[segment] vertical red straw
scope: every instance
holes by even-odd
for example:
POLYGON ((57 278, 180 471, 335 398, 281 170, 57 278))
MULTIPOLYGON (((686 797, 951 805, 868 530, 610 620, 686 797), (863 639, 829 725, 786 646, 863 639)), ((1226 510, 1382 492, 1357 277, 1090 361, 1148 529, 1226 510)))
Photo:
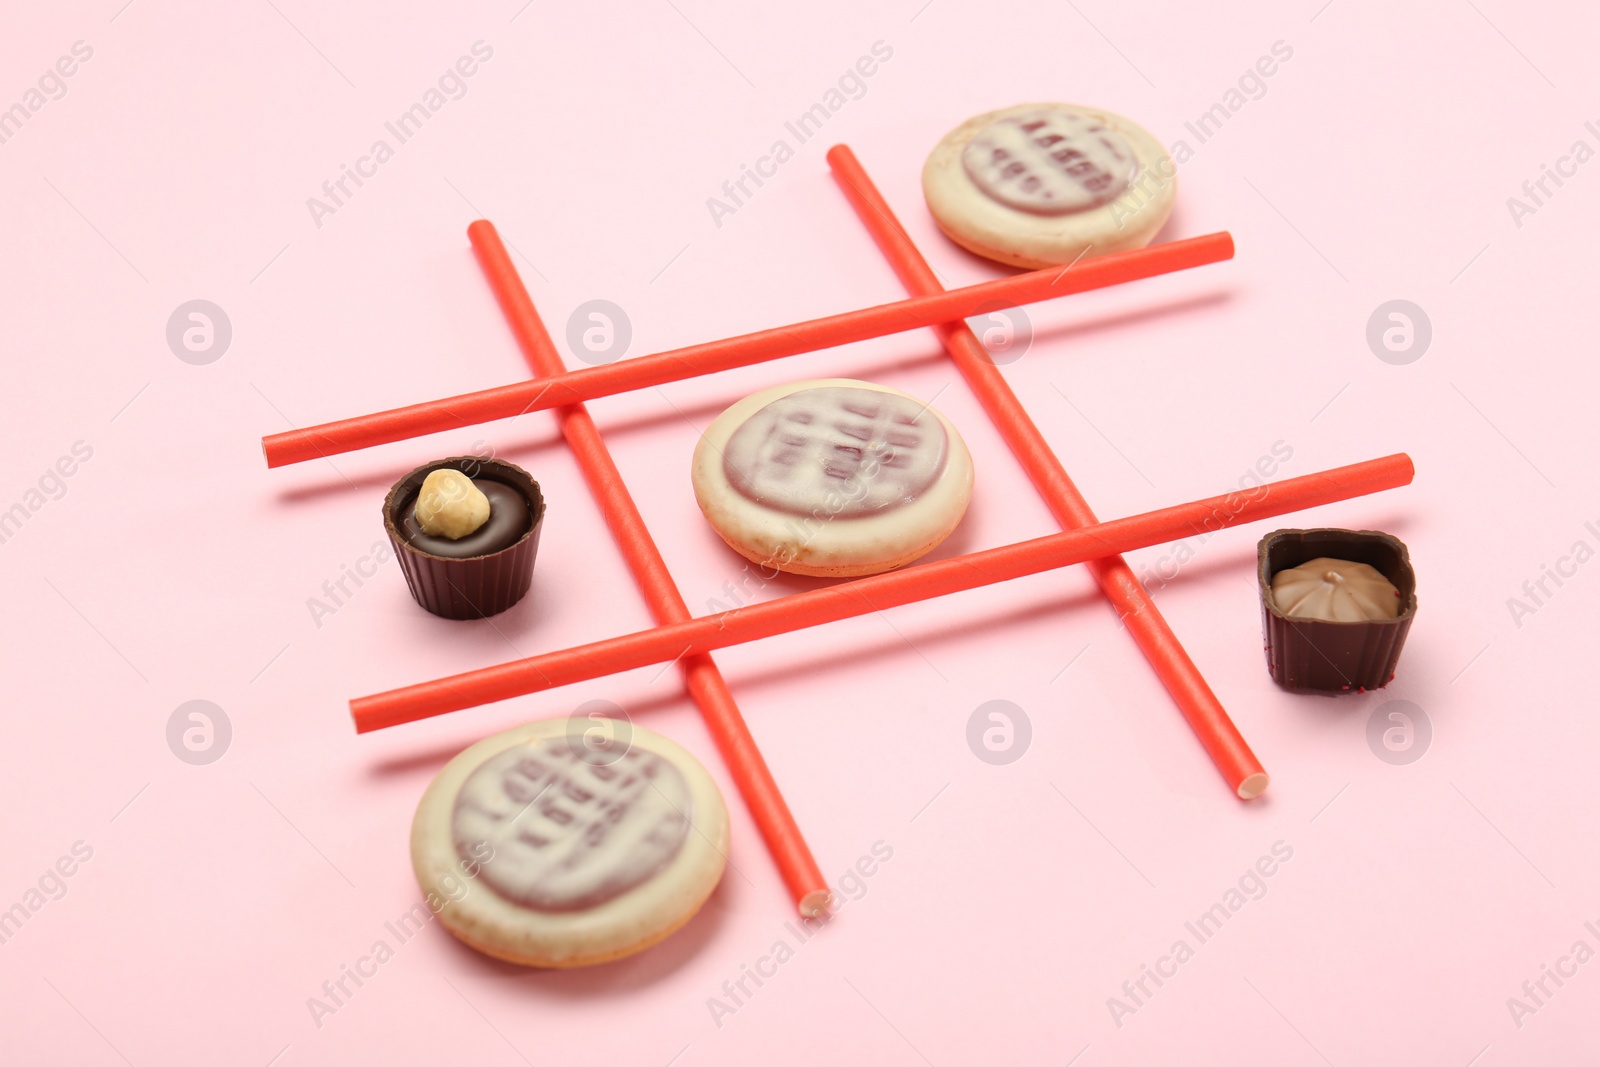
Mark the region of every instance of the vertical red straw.
MULTIPOLYGON (((1090 570, 1232 790, 1242 799, 1253 799, 1268 787, 1269 777, 1143 587, 1120 555, 1089 562, 1090 570)), ((1099 521, 971 329, 963 322, 949 322, 935 327, 946 349, 1063 529, 1089 526, 1099 521)), ((837 182, 908 291, 917 296, 942 291, 942 286, 850 149, 838 144, 826 154, 837 182)))
MULTIPOLYGON (((680 663, 687 685, 801 914, 812 917, 828 909, 829 889, 718 668, 707 654, 687 656, 680 663)), ((582 404, 556 409, 559 425, 658 624, 686 623, 692 617, 596 426, 582 404)), ((493 225, 484 219, 471 223, 467 233, 490 285, 534 374, 543 377, 562 374, 566 369, 493 225)))

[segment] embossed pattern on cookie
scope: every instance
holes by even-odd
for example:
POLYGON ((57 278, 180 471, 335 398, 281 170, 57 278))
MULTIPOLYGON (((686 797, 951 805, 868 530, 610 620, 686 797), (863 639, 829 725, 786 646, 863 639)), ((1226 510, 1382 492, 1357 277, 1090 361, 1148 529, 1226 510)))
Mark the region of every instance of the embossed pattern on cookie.
POLYGON ((940 420, 910 398, 893 393, 830 385, 791 393, 761 408, 735 431, 724 450, 724 469, 728 482, 747 498, 766 507, 793 514, 847 519, 875 514, 913 502, 937 480, 944 470, 949 446, 940 420))
POLYGON ((453 808, 452 833, 457 854, 465 861, 482 854, 486 842, 494 857, 483 865, 483 879, 500 897, 529 908, 555 912, 583 910, 603 903, 650 879, 672 861, 682 846, 690 825, 691 801, 688 785, 679 770, 662 757, 636 748, 609 762, 561 738, 514 747, 485 762, 463 783, 453 808))
POLYGON ((1137 155, 1119 134, 1095 118, 1062 108, 1040 108, 997 120, 974 136, 962 153, 962 165, 975 186, 991 198, 1016 209, 1042 215, 1059 215, 1088 210, 1110 202, 1129 188, 1138 173, 1137 155))

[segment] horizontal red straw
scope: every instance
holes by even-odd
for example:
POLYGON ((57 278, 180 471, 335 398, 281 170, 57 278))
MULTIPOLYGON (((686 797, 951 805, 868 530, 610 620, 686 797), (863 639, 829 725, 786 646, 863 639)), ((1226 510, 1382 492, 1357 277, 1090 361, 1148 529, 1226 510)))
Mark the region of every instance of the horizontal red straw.
POLYGON ((964 318, 983 312, 1115 285, 1229 259, 1233 254, 1232 237, 1223 232, 1103 257, 1064 268, 1050 268, 777 328, 574 371, 557 368, 546 377, 266 436, 262 442, 268 467, 276 467, 575 403, 964 318))
POLYGON ((352 700, 350 706, 357 730, 362 733, 679 658, 693 659, 718 649, 1003 581, 1409 484, 1415 471, 1406 454, 1394 455, 1009 545, 846 582, 693 619, 352 700))
MULTIPOLYGON (((1268 775, 1138 579, 1119 555, 1103 555, 1090 563, 1090 571, 1230 787, 1241 799, 1252 799, 1268 787, 1268 775)), ((1059 523, 1066 530, 1096 524, 1096 516, 976 336, 965 322, 947 321, 935 327, 947 351, 1059 523)), ((840 186, 907 290, 925 296, 943 292, 940 282, 849 148, 838 144, 826 155, 840 186)))
MULTIPOLYGON (((688 655, 680 663, 688 688, 801 914, 812 917, 828 910, 831 892, 739 710, 721 673, 707 655, 688 655)), ((595 424, 581 404, 573 404, 556 412, 562 431, 658 624, 689 621, 691 615, 595 424)), ((559 375, 565 367, 494 226, 483 219, 470 224, 467 232, 481 266, 531 369, 540 376, 559 375)))

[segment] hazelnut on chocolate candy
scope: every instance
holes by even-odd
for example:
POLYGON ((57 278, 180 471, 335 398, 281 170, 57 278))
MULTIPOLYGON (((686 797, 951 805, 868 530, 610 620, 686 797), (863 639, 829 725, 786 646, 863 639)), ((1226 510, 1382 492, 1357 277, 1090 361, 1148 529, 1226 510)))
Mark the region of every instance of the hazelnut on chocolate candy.
POLYGON ((488 520, 491 510, 488 498, 464 473, 453 469, 439 469, 428 474, 420 488, 415 509, 416 520, 425 533, 457 540, 474 532, 488 520))
POLYGON ((413 596, 426 611, 450 619, 478 619, 501 612, 520 601, 530 588, 545 505, 537 482, 524 469, 502 460, 460 455, 420 466, 395 483, 383 501, 383 522, 413 596))

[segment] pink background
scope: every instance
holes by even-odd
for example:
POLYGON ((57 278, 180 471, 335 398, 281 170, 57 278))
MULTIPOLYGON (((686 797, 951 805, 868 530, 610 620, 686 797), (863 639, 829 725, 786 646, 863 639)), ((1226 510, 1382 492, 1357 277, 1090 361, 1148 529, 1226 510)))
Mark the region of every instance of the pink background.
MULTIPOLYGON (((0 303, 6 350, 0 511, 20 501, 78 440, 94 453, 1 547, 7 740, 0 752, 0 909, 19 902, 79 840, 94 853, 0 950, 0 1058, 9 1063, 256 1064, 473 1062, 593 1064, 878 1063, 1577 1063, 1599 1055, 1600 962, 1588 962, 1519 1021, 1506 1003, 1600 924, 1592 653, 1600 564, 1586 564, 1519 626, 1506 602, 1600 525, 1595 468, 1592 249, 1600 165, 1586 165, 1517 226, 1505 200, 1593 133, 1595 17, 1570 4, 1237 4, 816 4, 779 16, 734 3, 328 5, 107 0, 13 10, 0 37, 0 107, 10 107, 80 39, 94 54, 0 151, 0 303), (1096 103, 1193 147, 1166 239, 1230 229, 1236 262, 1031 308, 1033 347, 1005 372, 1093 504, 1108 518, 1225 491, 1281 441, 1286 477, 1405 449, 1419 469, 1414 487, 1216 536, 1155 597, 1275 778, 1267 796, 1246 806, 1231 797, 1081 567, 728 651, 718 657, 826 873, 837 879, 880 841, 894 851, 832 922, 718 1025, 707 1003, 789 934, 790 902, 676 674, 656 668, 357 738, 347 698, 642 627, 649 619, 547 414, 269 472, 258 451, 264 433, 519 379, 524 366, 466 244, 465 225, 482 214, 499 224, 556 336, 584 300, 614 300, 632 319, 631 356, 898 298, 902 291, 827 174, 825 147, 849 142, 950 285, 999 276, 937 233, 918 192, 921 161, 941 134, 975 112, 1037 98, 1096 103), (701 916, 654 951, 579 973, 532 973, 477 956, 433 924, 318 1027, 306 1004, 417 901, 406 836, 420 791, 447 758, 480 735, 605 698, 699 753, 731 797, 732 866, 701 916), (533 597, 492 624, 444 623, 417 609, 392 562, 318 626, 306 602, 372 549, 384 488, 416 463, 479 446, 533 470, 551 500, 533 597), (1278 524, 1384 528, 1408 541, 1418 566, 1421 612, 1392 687, 1337 699, 1287 696, 1266 677, 1253 575, 1256 538, 1278 524), (494 50, 466 87, 320 228, 305 205, 479 39, 494 50), (1410 366, 1381 363, 1364 340, 1368 315, 1395 297, 1417 302, 1433 322, 1433 346, 1410 366), (181 363, 163 337, 172 309, 196 297, 225 308, 235 336, 217 363, 181 363), (167 718, 193 698, 225 708, 234 736, 219 762, 191 767, 167 748, 167 718), (990 699, 1024 708, 1034 736, 1020 761, 991 767, 967 748, 967 717, 990 699), (1433 730, 1423 759, 1392 766, 1368 748, 1368 718, 1393 698, 1420 706, 1433 730), (879 40, 894 53, 809 144, 784 130, 879 40), (1184 930, 1279 841, 1294 853, 1207 945, 1184 930), (1185 129, 1280 40, 1294 53, 1203 147, 1185 129), (718 227, 705 201, 782 137, 797 155, 718 227), (1119 1026, 1106 1002, 1182 938, 1196 954, 1119 1026)), ((697 429, 749 390, 798 377, 860 375, 930 398, 963 429, 980 471, 974 508, 941 557, 1052 531, 1048 515, 927 330, 593 404, 691 608, 701 612, 743 568, 698 516, 686 472, 697 429)))

